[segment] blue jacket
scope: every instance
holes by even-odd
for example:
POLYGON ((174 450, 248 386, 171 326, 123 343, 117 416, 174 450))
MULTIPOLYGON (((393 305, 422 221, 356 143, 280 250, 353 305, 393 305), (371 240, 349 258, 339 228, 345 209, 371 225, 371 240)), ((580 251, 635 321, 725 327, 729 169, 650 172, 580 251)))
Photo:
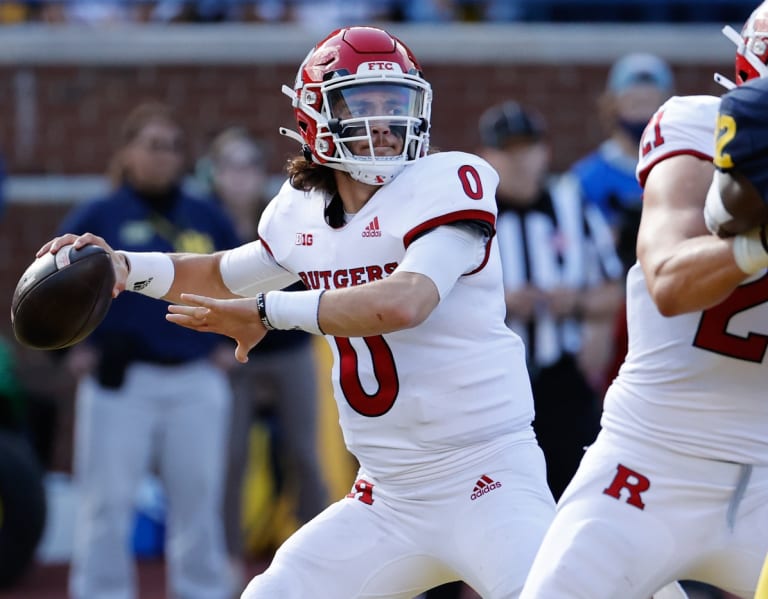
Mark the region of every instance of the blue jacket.
MULTIPOLYGON (((59 234, 67 232, 79 234, 89 232, 102 236, 113 248, 131 251, 195 252, 204 253, 231 248, 238 245, 238 238, 231 221, 220 206, 190 196, 181 190, 176 190, 161 209, 154 209, 151 201, 141 197, 132 187, 125 185, 106 197, 87 202, 77 207, 68 215, 59 228, 59 234)), ((185 362, 207 356, 222 339, 217 335, 193 331, 165 321, 168 303, 126 291, 114 300, 105 319, 89 338, 88 342, 105 350, 105 345, 119 343, 131 360, 165 363, 185 362)))

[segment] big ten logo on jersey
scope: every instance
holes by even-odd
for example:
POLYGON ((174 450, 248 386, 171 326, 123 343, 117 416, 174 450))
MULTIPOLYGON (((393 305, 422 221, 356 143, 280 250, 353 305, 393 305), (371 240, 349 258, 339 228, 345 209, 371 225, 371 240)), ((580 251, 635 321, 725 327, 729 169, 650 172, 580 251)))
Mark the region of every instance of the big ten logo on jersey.
POLYGON ((642 510, 646 507, 642 499, 641 495, 649 489, 651 485, 650 480, 645 476, 619 463, 616 468, 616 473, 610 485, 602 491, 603 493, 618 500, 622 500, 622 491, 626 491, 626 503, 642 510))
POLYGON ((363 479, 358 479, 354 484, 352 489, 346 496, 347 498, 356 499, 368 505, 372 505, 374 501, 373 496, 373 491, 374 485, 363 479))
POLYGON ((295 245, 300 246, 313 246, 313 234, 309 233, 296 233, 295 245))

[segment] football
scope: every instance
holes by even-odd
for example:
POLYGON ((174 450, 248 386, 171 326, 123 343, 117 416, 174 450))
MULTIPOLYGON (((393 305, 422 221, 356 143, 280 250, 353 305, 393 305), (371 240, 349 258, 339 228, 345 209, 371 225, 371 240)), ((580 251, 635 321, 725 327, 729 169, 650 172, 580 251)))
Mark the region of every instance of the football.
POLYGON ((11 309, 11 322, 15 337, 22 344, 31 348, 48 350, 64 348, 73 345, 88 336, 104 318, 111 304, 115 277, 110 256, 100 246, 90 245, 77 249, 70 245, 61 248, 55 255, 48 253, 35 260, 22 275, 14 292, 11 309))
POLYGON ((727 172, 721 172, 719 176, 719 188, 724 207, 733 218, 727 222, 721 223, 719 229, 715 232, 721 237, 728 237, 746 232, 758 226, 768 223, 768 205, 761 195, 749 179, 735 169, 727 172))

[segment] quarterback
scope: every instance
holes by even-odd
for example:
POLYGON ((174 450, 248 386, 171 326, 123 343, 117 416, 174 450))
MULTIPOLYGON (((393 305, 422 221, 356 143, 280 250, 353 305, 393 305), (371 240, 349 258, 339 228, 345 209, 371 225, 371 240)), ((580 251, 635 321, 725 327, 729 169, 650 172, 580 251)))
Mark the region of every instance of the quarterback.
POLYGON ((410 598, 447 581, 464 580, 486 599, 516 598, 555 509, 546 483, 544 458, 532 432, 533 404, 521 340, 506 327, 500 260, 495 238, 497 173, 478 156, 461 152, 428 153, 432 90, 409 48, 385 31, 374 27, 349 27, 334 32, 312 49, 299 69, 293 88, 284 86, 295 113, 298 131, 281 131, 301 143, 302 153, 288 164, 288 179, 266 210, 259 225, 259 241, 213 255, 132 253, 115 251, 94 235, 57 237, 39 250, 55 252, 64 244, 99 244, 112 253, 117 279, 115 294, 125 289, 172 301, 167 319, 195 330, 224 333, 237 341, 236 358, 245 362, 249 350, 272 329, 301 329, 325 337, 333 353, 332 380, 345 442, 361 466, 348 494, 299 530, 279 549, 267 571, 250 581, 243 599, 364 598, 410 598), (288 293, 279 290, 300 279, 308 290, 288 293))
POLYGON ((627 280, 629 349, 618 376, 606 394, 601 432, 560 501, 557 516, 540 549, 521 597, 528 599, 646 599, 654 590, 676 579, 700 580, 745 598, 753 597, 768 544, 768 407, 765 392, 768 333, 768 254, 763 227, 724 239, 709 233, 704 219, 714 230, 726 216, 718 199, 718 168, 733 160, 737 168, 760 158, 750 155, 751 138, 760 133, 742 105, 767 85, 758 79, 768 73, 768 3, 762 3, 752 14, 740 34, 727 30, 737 44, 736 83, 723 98, 707 96, 673 97, 660 107, 647 126, 641 142, 637 175, 644 188, 642 218, 637 248, 638 262, 630 269, 627 280))

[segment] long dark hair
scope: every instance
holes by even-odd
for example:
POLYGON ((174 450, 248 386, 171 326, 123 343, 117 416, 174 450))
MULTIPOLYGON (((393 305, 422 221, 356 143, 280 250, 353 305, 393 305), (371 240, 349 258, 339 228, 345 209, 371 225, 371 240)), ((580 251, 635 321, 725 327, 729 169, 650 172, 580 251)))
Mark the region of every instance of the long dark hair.
POLYGON ((337 186, 333 169, 307 160, 302 154, 289 159, 286 165, 286 170, 291 186, 297 190, 306 191, 316 190, 325 192, 332 196, 336 194, 337 190, 337 186))

